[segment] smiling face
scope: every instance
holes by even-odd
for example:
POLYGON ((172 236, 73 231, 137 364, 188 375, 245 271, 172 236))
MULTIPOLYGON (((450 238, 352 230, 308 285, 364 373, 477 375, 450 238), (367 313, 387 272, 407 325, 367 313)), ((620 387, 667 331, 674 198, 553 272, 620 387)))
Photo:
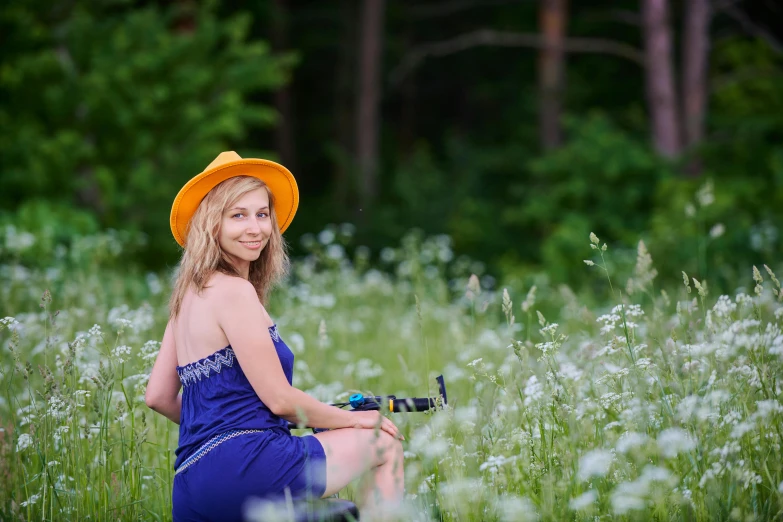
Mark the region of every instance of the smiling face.
POLYGON ((247 278, 251 261, 257 260, 266 246, 272 234, 273 226, 268 193, 266 189, 259 188, 245 194, 232 204, 222 215, 219 236, 219 245, 224 252, 229 257, 236 268, 247 278))

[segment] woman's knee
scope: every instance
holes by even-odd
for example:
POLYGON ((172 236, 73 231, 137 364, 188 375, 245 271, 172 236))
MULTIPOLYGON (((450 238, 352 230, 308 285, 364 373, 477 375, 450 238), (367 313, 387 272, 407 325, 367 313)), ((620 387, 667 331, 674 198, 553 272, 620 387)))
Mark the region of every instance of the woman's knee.
POLYGON ((385 432, 380 432, 380 436, 378 438, 377 448, 382 452, 382 460, 379 464, 389 461, 401 461, 403 457, 404 452, 402 444, 400 440, 385 432))

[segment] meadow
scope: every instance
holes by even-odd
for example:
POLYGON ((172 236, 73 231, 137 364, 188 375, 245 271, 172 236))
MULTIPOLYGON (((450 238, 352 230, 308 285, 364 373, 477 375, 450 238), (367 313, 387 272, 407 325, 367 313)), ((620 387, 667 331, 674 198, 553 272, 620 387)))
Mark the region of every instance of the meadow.
MULTIPOLYGON (((632 280, 618 280, 611 262, 613 250, 592 233, 573 265, 600 288, 602 299, 543 278, 534 285, 504 287, 485 274, 482 263, 454 254, 449 237, 410 234, 399 246, 385 249, 374 267, 365 248, 346 256, 352 228, 343 224, 304 239, 311 254, 294 262, 288 283, 275 291, 268 309, 297 358, 293 384, 324 401, 345 400, 351 392, 423 396, 436 393, 435 376, 444 374, 450 403, 442 412, 391 415, 405 435, 406 502, 399 520, 731 520, 783 520, 783 332, 783 294, 772 268, 747 266, 747 286, 727 295, 713 295, 708 283, 683 273, 681 284, 661 288, 653 261, 644 243, 624 246, 636 250, 632 280)), ((123 242, 111 233, 88 237, 60 249, 48 267, 30 268, 13 256, 35 245, 36 237, 6 227, 3 263, 0 272, 0 517, 5 520, 169 520, 177 426, 147 408, 142 397, 165 325, 172 273, 144 273, 123 264, 123 242)))

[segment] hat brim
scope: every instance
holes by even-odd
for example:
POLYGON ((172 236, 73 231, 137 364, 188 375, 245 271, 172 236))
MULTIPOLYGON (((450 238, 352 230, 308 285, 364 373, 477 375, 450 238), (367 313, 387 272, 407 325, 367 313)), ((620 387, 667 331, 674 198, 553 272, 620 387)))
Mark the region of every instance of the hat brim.
POLYGON ((200 173, 185 184, 177 195, 172 205, 170 220, 171 231, 176 241, 184 248, 187 235, 187 226, 202 200, 213 187, 230 178, 238 176, 251 176, 260 179, 268 186, 275 198, 274 207, 278 225, 281 233, 285 231, 292 221, 298 207, 299 197, 297 184, 291 172, 280 164, 265 159, 244 159, 224 164, 200 173))

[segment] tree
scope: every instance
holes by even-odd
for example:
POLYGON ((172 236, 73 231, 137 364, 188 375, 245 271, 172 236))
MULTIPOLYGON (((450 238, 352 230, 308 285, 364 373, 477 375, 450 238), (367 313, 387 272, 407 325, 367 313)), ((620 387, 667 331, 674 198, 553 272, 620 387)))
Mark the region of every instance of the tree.
POLYGON ((642 0, 642 15, 646 62, 646 84, 652 136, 655 148, 663 156, 673 158, 679 155, 681 150, 680 123, 672 58, 672 37, 669 22, 668 0, 642 0))
MULTIPOLYGON (((273 90, 285 81, 290 59, 271 57, 266 43, 247 39, 251 19, 241 15, 218 21, 210 6, 196 8, 192 28, 177 27, 176 9, 118 7, 95 0, 55 6, 14 0, 14 9, 5 12, 18 18, 6 32, 9 44, 1 49, 3 60, 14 74, 0 76, 0 120, 14 125, 0 125, 0 208, 13 213, 33 199, 52 201, 94 212, 101 226, 142 232, 148 237, 150 263, 160 263, 161 254, 173 257, 176 247, 168 229, 169 206, 180 186, 210 163, 217 151, 236 148, 250 127, 272 125, 275 115, 267 105, 248 101, 251 93, 273 90)), ((242 155, 264 151, 238 148, 242 155)))
POLYGON ((709 0, 687 0, 685 11, 685 21, 683 31, 682 89, 683 111, 683 143, 685 147, 692 147, 698 145, 704 137, 705 114, 708 90, 708 80, 707 76, 710 45, 709 35, 710 11, 709 0))
POLYGON ((539 69, 538 74, 540 98, 539 129, 541 145, 545 151, 559 147, 562 142, 562 136, 560 123, 563 93, 565 81, 565 52, 564 45, 567 17, 567 0, 542 0, 539 15, 539 22, 544 42, 543 46, 539 53, 539 69))
POLYGON ((379 111, 380 85, 385 0, 366 0, 362 3, 360 48, 358 77, 356 139, 356 155, 360 177, 360 200, 363 211, 367 213, 378 194, 379 111))
MULTIPOLYGON (((292 95, 289 83, 287 81, 274 91, 274 104, 278 117, 275 127, 275 145, 279 158, 288 169, 295 173, 297 172, 295 144, 294 137, 294 113, 292 95)), ((287 0, 273 0, 270 37, 273 51, 278 52, 284 52, 288 50, 289 42, 289 8, 287 0)))

